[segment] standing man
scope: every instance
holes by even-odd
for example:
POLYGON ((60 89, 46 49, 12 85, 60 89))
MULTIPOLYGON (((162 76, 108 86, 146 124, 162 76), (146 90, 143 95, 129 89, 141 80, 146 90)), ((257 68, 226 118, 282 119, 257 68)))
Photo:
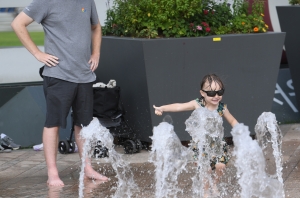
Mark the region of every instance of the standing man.
MULTIPOLYGON (((75 125, 75 137, 79 150, 79 154, 81 158, 83 142, 79 135, 82 126, 88 125, 92 119, 93 115, 93 96, 92 83, 96 78, 94 71, 97 69, 100 56, 100 50, 102 35, 100 23, 98 17, 94 0, 33 0, 33 2, 20 13, 14 20, 11 25, 22 43, 33 56, 39 61, 45 64, 43 73, 44 79, 44 91, 47 107, 46 119, 43 131, 43 138, 44 152, 48 170, 48 179, 47 184, 51 186, 64 186, 63 182, 59 177, 56 163, 59 127, 66 128, 66 119, 71 107, 73 112, 73 118, 75 125), (45 52, 40 51, 31 39, 26 27, 34 21, 42 24, 45 34, 45 52)), ((90 159, 86 159, 85 176, 92 179, 107 181, 107 177, 103 176, 93 169, 90 162, 90 159)))

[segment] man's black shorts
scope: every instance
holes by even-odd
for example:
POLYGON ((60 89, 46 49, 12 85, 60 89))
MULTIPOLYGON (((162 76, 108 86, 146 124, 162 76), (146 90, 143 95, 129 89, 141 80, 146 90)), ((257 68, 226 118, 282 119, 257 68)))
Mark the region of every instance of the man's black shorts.
POLYGON ((70 111, 71 107, 73 112, 73 120, 76 126, 86 126, 90 123, 93 118, 93 90, 92 83, 74 83, 51 77, 44 76, 44 86, 43 84, 47 108, 46 119, 44 126, 48 128, 55 127, 59 127, 66 128, 67 122, 67 117, 70 111))

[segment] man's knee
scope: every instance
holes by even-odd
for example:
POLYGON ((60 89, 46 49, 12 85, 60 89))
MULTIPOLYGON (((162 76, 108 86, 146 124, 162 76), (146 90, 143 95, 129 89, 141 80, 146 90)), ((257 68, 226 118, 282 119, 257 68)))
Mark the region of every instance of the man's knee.
POLYGON ((74 124, 74 129, 75 131, 79 131, 83 128, 82 127, 75 125, 74 124))
POLYGON ((59 127, 57 126, 55 127, 44 127, 43 132, 46 133, 54 133, 52 132, 57 133, 58 133, 59 129, 59 127))

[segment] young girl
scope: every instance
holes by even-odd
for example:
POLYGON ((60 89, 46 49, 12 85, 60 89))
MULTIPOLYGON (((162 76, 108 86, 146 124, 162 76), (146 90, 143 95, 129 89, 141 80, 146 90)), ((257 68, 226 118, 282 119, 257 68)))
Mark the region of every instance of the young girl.
MULTIPOLYGON (((232 116, 228 109, 226 105, 221 102, 225 89, 224 85, 221 80, 216 74, 210 74, 203 77, 201 84, 201 88, 200 91, 201 97, 200 99, 196 99, 186 103, 177 103, 156 107, 154 104, 153 106, 155 110, 155 114, 161 116, 165 112, 172 112, 189 111, 194 110, 198 108, 206 108, 211 111, 217 111, 219 115, 224 117, 229 123, 233 127, 238 123, 236 119, 232 116)), ((211 169, 216 171, 216 179, 215 184, 219 182, 220 177, 221 177, 226 164, 229 160, 226 148, 224 149, 223 155, 217 159, 211 159, 211 169)), ((215 191, 217 191, 216 186, 214 184, 215 191)), ((206 184, 206 191, 208 187, 206 184)))

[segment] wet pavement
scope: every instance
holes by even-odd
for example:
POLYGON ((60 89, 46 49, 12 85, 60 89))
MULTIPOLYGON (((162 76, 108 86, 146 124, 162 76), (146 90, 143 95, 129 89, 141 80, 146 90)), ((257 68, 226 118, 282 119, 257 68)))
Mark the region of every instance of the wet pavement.
MULTIPOLYGON (((78 197, 78 185, 81 162, 78 153, 64 154, 58 154, 57 161, 60 176, 66 186, 62 187, 50 187, 46 186, 47 174, 43 151, 34 151, 31 149, 22 149, 8 153, 0 153, 0 198, 19 197, 48 197, 53 198, 78 197)), ((286 197, 296 198, 300 198, 300 124, 279 125, 284 135, 282 144, 283 174, 284 188, 286 197)), ((130 167, 134 174, 134 179, 138 186, 131 197, 155 197, 154 176, 154 166, 148 162, 149 151, 143 150, 141 152, 131 155, 124 155, 125 160, 130 162, 130 167)), ((116 185, 117 179, 111 165, 103 159, 97 159, 93 158, 93 167, 112 179, 105 183, 89 180, 85 181, 84 186, 84 197, 109 197, 113 195, 116 190, 116 185)), ((178 195, 178 197, 193 197, 191 190, 192 181, 191 176, 196 172, 196 167, 192 161, 188 165, 188 173, 184 173, 179 176, 179 186, 183 193, 178 195)), ((228 193, 222 197, 238 197, 233 194, 237 189, 228 189, 228 193)), ((234 170, 234 165, 229 162, 227 170, 234 170)), ((116 150, 122 154, 123 148, 117 145, 116 150)), ((229 181, 234 184, 235 180, 229 181)))

